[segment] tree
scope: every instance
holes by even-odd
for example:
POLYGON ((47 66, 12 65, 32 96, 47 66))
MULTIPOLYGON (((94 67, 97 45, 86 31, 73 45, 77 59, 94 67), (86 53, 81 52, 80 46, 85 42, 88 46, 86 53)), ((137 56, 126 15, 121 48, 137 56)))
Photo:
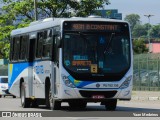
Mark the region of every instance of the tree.
POLYGON ((5 26, 0 26, 0 59, 3 58, 8 58, 9 54, 9 46, 10 34, 11 30, 12 30, 16 27, 9 25, 5 26))
POLYGON ((107 18, 109 18, 112 13, 112 11, 110 10, 106 12, 107 18))
POLYGON ((8 58, 9 56, 9 45, 10 47, 9 43, 1 42, 0 43, 0 59, 4 58, 8 58))
POLYGON ((148 32, 148 26, 146 25, 136 24, 138 25, 135 25, 132 31, 132 34, 133 38, 146 37, 148 32))
POLYGON ((150 33, 151 37, 154 38, 160 38, 160 23, 159 25, 155 25, 151 28, 150 33))
POLYGON ((127 15, 124 19, 124 20, 129 22, 131 27, 131 30, 133 30, 135 26, 135 25, 140 24, 140 16, 136 14, 129 14, 131 15, 127 15))
POLYGON ((11 22, 5 19, 7 18, 3 18, 1 14, 0 19, 0 59, 4 58, 8 58, 9 54, 9 46, 10 48, 9 43, 10 37, 10 33, 14 28, 15 30, 15 26, 14 26, 9 23, 11 22))
POLYGON ((133 49, 135 54, 147 53, 148 52, 148 48, 146 47, 145 40, 142 38, 140 38, 133 41, 133 49))
MULTIPOLYGON (((103 6, 103 4, 109 4, 109 0, 37 0, 37 4, 38 16, 41 17, 41 16, 46 17, 62 17, 79 16, 84 17, 89 15, 91 14, 93 10, 104 7, 103 6)), ((6 17, 8 15, 13 18, 15 19, 20 16, 23 16, 22 20, 24 17, 32 21, 34 20, 34 15, 33 0, 1 0, 3 3, 8 4, 3 8, 7 13, 6 17)))
MULTIPOLYGON (((34 21, 34 1, 32 0, 0 0, 0 3, 3 3, 3 12, 4 10, 5 14, 0 15, 0 56, 2 58, 6 58, 8 57, 9 49, 10 32, 14 29, 19 28, 24 26, 28 26, 29 23, 33 21, 34 21), (2 47, 6 46, 6 48, 4 48, 2 47)), ((103 7, 104 4, 108 5, 109 4, 109 0, 37 0, 37 4, 38 8, 37 7, 38 15, 39 19, 49 17, 66 17, 79 16, 84 17, 89 15, 95 10, 103 7)))

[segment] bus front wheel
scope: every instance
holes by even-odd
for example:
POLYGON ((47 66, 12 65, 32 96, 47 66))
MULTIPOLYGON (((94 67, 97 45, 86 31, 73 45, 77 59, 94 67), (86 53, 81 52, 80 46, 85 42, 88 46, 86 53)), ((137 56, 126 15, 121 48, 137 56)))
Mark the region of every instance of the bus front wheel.
POLYGON ((54 99, 52 95, 52 92, 50 87, 46 89, 46 107, 51 109, 52 110, 59 110, 61 107, 61 101, 55 100, 54 99))
POLYGON ((51 107, 50 105, 51 110, 60 110, 61 106, 61 101, 55 100, 54 100, 50 103, 51 107))
POLYGON ((109 99, 111 100, 107 100, 105 103, 105 106, 106 110, 111 111, 115 111, 117 104, 117 99, 109 99))
POLYGON ((21 104, 23 108, 27 108, 30 107, 30 102, 28 98, 26 98, 26 94, 24 82, 21 84, 20 91, 21 89, 20 95, 21 93, 21 104))

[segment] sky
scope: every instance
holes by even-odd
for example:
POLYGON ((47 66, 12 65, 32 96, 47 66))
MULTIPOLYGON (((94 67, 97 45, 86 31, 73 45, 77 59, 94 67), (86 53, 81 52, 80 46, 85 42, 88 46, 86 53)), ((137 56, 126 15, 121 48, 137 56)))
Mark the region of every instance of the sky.
POLYGON ((148 18, 143 15, 149 15, 147 14, 155 15, 150 18, 150 24, 151 24, 155 25, 160 24, 160 0, 110 0, 110 5, 105 6, 105 9, 118 9, 118 12, 121 13, 122 13, 122 18, 124 19, 126 15, 133 14, 131 13, 137 14, 139 15, 141 19, 139 20, 143 23, 142 24, 148 23, 148 18))
MULTIPOLYGON (((147 15, 149 14, 154 15, 154 16, 150 18, 150 24, 156 25, 160 23, 160 0, 108 0, 112 3, 109 5, 105 6, 105 9, 118 9, 118 12, 121 13, 122 13, 123 20, 125 16, 133 13, 136 14, 138 14, 141 18, 142 24, 144 24, 148 22, 148 18, 143 15, 147 15)), ((2 6, 1 3, 0 6, 2 6)))

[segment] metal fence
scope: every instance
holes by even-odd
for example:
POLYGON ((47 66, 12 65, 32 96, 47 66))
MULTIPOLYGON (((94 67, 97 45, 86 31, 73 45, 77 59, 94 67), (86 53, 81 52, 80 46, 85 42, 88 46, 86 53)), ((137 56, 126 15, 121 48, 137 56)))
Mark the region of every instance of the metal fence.
POLYGON ((133 90, 151 91, 156 91, 160 90, 160 54, 154 54, 148 53, 150 54, 144 54, 134 55, 134 63, 133 67, 134 71, 133 80, 133 90))

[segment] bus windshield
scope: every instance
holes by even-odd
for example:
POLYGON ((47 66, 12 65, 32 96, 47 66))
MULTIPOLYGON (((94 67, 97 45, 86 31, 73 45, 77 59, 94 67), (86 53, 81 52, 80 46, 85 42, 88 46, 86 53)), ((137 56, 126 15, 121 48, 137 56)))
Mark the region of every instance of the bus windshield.
POLYGON ((129 34, 128 34, 121 32, 90 32, 92 33, 86 32, 65 32, 64 37, 63 35, 64 40, 63 45, 63 64, 66 69, 71 73, 79 74, 84 75, 87 77, 87 75, 98 76, 103 76, 119 74, 123 73, 129 69, 130 65, 130 39, 129 34))

